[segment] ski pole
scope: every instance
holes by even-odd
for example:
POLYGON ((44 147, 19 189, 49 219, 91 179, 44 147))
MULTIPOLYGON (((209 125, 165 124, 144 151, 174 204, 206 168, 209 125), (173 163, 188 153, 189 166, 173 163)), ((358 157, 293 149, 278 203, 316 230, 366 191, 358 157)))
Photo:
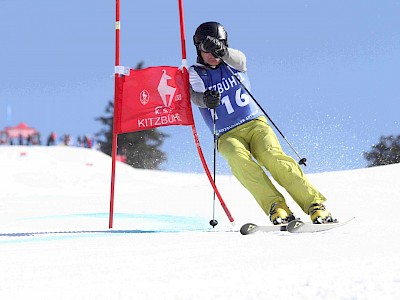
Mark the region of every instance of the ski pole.
POLYGON ((253 100, 256 104, 258 106, 268 119, 275 128, 290 147, 299 159, 299 165, 302 165, 306 166, 306 161, 307 159, 305 157, 301 158, 301 157, 295 149, 283 134, 277 126, 262 107, 259 103, 247 88, 241 81, 226 62, 220 57, 219 57, 221 61, 227 68, 234 77, 238 83, 242 86, 247 93, 253 100))
MULTIPOLYGON (((213 160, 213 181, 215 185, 216 183, 216 141, 217 143, 216 134, 216 109, 213 109, 213 135, 214 141, 213 160)), ((216 193, 214 189, 213 194, 213 207, 212 220, 210 220, 209 224, 214 228, 218 223, 218 222, 215 218, 215 207, 216 193)))

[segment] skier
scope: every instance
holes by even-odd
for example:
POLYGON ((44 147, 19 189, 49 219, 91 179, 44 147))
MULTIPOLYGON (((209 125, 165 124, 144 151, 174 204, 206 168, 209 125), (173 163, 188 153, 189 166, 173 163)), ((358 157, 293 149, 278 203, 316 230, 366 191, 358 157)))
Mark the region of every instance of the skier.
POLYGON ((214 132, 214 109, 215 111, 215 134, 218 139, 217 148, 220 154, 227 160, 233 174, 252 195, 263 210, 269 217, 273 224, 285 224, 296 218, 289 208, 283 195, 279 192, 265 173, 262 167, 269 171, 272 176, 289 194, 314 223, 323 223, 334 222, 333 218, 324 205, 326 199, 309 181, 296 161, 284 153, 275 134, 257 105, 236 80, 226 65, 222 63, 221 58, 228 64, 237 76, 248 89, 250 85, 246 72, 246 57, 241 51, 228 47, 228 34, 219 22, 207 22, 202 24, 196 29, 193 39, 197 52, 197 63, 191 66, 189 71, 191 90, 191 101, 198 107, 207 126, 214 132))

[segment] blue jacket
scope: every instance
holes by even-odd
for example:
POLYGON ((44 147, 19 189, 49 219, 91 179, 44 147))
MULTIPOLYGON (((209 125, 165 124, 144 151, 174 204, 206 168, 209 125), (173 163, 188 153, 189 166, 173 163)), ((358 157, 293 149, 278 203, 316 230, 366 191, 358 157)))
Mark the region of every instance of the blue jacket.
MULTIPOLYGON (((216 135, 219 136, 238 126, 256 118, 262 115, 260 109, 243 88, 225 65, 222 64, 216 68, 210 68, 200 65, 195 65, 190 68, 197 73, 198 77, 191 75, 191 85, 193 80, 202 80, 205 89, 216 90, 221 94, 221 103, 216 109, 216 135)), ((199 107, 199 109, 205 122, 213 133, 213 110, 199 107)), ((250 83, 247 74, 239 71, 231 67, 231 69, 249 91, 250 89, 250 83)))

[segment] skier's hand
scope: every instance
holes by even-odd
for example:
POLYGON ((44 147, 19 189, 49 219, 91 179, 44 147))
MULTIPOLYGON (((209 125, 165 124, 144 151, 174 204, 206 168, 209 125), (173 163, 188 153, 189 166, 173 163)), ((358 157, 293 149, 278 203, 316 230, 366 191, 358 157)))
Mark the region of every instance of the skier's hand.
POLYGON ((215 109, 220 103, 220 99, 221 97, 219 92, 214 90, 206 90, 203 95, 203 99, 206 106, 211 109, 215 109))
POLYGON ((211 53, 215 58, 219 58, 224 56, 226 53, 227 49, 225 45, 220 41, 216 38, 209 36, 208 35, 200 45, 200 49, 201 51, 211 53))

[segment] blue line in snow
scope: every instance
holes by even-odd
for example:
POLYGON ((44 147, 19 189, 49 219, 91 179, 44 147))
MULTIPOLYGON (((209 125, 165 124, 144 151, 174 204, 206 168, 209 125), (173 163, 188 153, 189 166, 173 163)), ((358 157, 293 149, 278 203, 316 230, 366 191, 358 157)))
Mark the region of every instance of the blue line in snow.
MULTIPOLYGON (((105 230, 69 230, 30 232, 18 232, 0 233, 0 244, 15 243, 37 242, 61 240, 79 238, 92 238, 108 236, 119 236, 128 234, 155 233, 170 233, 194 231, 205 231, 209 229, 207 221, 203 218, 183 216, 169 215, 141 214, 115 213, 113 219, 124 219, 124 223, 132 219, 132 225, 123 225, 126 226, 132 226, 132 228, 141 228, 143 229, 105 230)), ((21 221, 31 221, 51 219, 64 219, 69 218, 73 219, 92 218, 108 218, 108 213, 90 213, 86 214, 79 214, 61 215, 43 216, 21 219, 21 221)))

